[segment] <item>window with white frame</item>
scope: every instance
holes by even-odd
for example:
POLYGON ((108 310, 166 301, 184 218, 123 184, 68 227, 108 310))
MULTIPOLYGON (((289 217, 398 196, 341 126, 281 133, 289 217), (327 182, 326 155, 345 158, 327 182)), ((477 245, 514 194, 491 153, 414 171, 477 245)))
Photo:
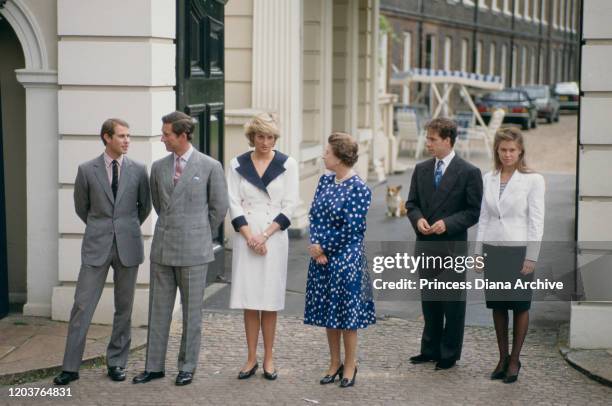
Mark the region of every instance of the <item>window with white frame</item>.
POLYGON ((468 71, 467 67, 468 47, 468 40, 466 39, 462 39, 461 44, 461 71, 468 71))
POLYGON ((559 16, 560 14, 559 21, 560 19, 559 24, 561 30, 565 31, 567 30, 567 26, 565 17, 566 13, 566 1, 564 0, 560 0, 560 11, 559 16))
MULTIPOLYGON (((525 20, 530 21, 531 21, 531 16, 530 1, 528 0, 523 0, 523 13, 525 20)), ((535 1, 539 1, 537 0, 532 0, 535 1)))
POLYGON ((476 56, 475 73, 479 73, 478 74, 482 73, 482 58, 483 44, 482 40, 477 42, 476 52, 476 56))
POLYGON ((540 6, 539 8, 540 2, 542 0, 532 0, 533 8, 532 13, 532 17, 534 22, 539 22, 540 18, 539 14, 540 6))
POLYGON ((548 25, 548 21, 549 19, 547 13, 547 9, 546 7, 549 0, 542 0, 540 14, 543 26, 544 25, 548 25))
POLYGON ((475 4, 473 0, 463 0, 463 4, 467 6, 473 7, 475 4))
POLYGON ((521 59, 520 63, 521 69, 521 76, 520 80, 523 85, 527 84, 527 64, 528 60, 527 51, 527 47, 523 45, 521 52, 521 59))
POLYGON ((491 0, 491 7, 492 11, 497 12, 501 11, 500 5, 500 1, 502 0, 491 0))
POLYGON ((436 69, 436 36, 432 34, 427 34, 426 37, 425 61, 425 67, 429 69, 436 69))
POLYGON ((559 0, 552 0, 552 19, 551 17, 552 22, 552 26, 556 29, 558 26, 558 16, 559 0))
POLYGON ((529 83, 531 84, 535 84, 537 83, 536 74, 536 49, 532 48, 530 52, 530 79, 529 83))
POLYGON ((489 7, 487 3, 489 1, 485 0, 479 0, 478 4, 480 9, 487 10, 489 7))
POLYGON ((514 12, 515 18, 521 19, 522 18, 522 14, 521 3, 519 0, 514 0, 514 12))
MULTIPOLYGON (((405 71, 411 68, 411 60, 412 40, 412 36, 411 32, 404 32, 403 37, 403 56, 402 60, 403 64, 403 70, 405 71)), ((408 85, 404 85, 402 93, 402 100, 403 104, 410 104, 410 90, 408 85)))
POLYGON ((573 0, 572 16, 571 23, 571 31, 574 33, 578 32, 577 31, 578 19, 580 14, 578 8, 580 4, 581 3, 577 0, 573 0))
POLYGON ((510 3, 511 0, 503 0, 503 12, 507 14, 511 14, 510 3))
POLYGON ((495 71, 496 51, 496 45, 493 41, 490 45, 489 50, 489 75, 495 75, 495 71))
POLYGON ((540 84, 544 84, 544 60, 545 56, 543 51, 542 53, 542 50, 540 50, 539 61, 539 72, 538 83, 540 84))
POLYGON ((502 79, 502 83, 506 86, 506 76, 507 62, 507 58, 508 48, 506 44, 503 44, 501 49, 500 62, 500 75, 502 79))
POLYGON ((518 54, 517 47, 515 44, 512 48, 511 63, 512 67, 511 74, 511 87, 515 87, 517 85, 518 63, 518 54))

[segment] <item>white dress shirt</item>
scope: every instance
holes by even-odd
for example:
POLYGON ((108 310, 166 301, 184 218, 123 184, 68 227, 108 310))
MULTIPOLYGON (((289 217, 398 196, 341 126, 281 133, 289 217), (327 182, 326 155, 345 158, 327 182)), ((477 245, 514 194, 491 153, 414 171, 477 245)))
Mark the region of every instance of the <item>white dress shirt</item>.
MULTIPOLYGON (((442 174, 443 176, 445 172, 452 160, 455 156, 456 155, 454 149, 453 149, 448 155, 441 159, 443 162, 442 170, 442 174)), ((437 168, 438 163, 440 159, 436 158, 435 161, 434 172, 435 174, 435 168, 437 168)))

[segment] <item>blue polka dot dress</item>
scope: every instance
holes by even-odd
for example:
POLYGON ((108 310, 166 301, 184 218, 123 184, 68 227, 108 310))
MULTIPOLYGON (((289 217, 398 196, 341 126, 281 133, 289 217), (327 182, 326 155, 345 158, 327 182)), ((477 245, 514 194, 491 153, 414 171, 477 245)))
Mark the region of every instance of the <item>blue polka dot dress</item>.
POLYGON ((371 201, 371 192, 363 180, 356 175, 339 184, 334 181, 335 175, 322 175, 318 185, 309 215, 310 223, 310 239, 312 244, 320 244, 328 259, 327 265, 319 265, 312 258, 310 261, 306 289, 304 323, 328 328, 343 329, 351 329, 364 328, 376 322, 371 283, 367 269, 367 261, 364 249, 364 236, 366 229, 366 217, 371 201))

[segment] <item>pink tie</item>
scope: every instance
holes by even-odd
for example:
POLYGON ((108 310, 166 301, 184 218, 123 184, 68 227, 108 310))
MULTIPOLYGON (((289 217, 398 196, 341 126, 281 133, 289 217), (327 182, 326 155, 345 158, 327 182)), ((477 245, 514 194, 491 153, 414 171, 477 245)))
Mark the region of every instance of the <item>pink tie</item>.
POLYGON ((178 182, 182 174, 182 168, 180 162, 180 161, 181 158, 179 156, 176 160, 175 171, 174 177, 173 178, 174 184, 175 186, 178 182))

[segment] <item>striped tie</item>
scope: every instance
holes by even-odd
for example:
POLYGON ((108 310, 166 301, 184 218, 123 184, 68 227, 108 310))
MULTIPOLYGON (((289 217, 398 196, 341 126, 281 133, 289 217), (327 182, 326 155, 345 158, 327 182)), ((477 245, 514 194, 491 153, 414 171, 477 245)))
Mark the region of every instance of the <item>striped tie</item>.
POLYGON ((174 184, 175 186, 178 182, 182 174, 182 167, 180 161, 181 157, 177 157, 176 161, 174 177, 173 178, 174 184))

